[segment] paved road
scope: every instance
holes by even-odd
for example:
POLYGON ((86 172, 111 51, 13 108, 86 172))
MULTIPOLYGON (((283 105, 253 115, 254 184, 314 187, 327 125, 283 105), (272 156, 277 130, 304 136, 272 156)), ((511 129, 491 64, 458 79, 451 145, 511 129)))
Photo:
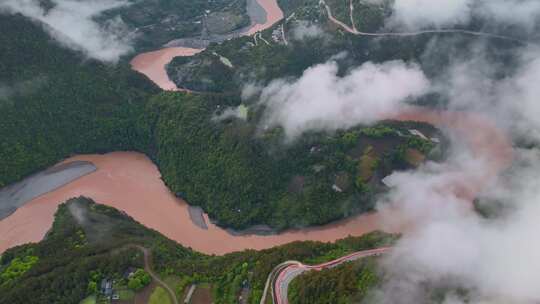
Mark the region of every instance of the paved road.
POLYGON ((381 255, 387 252, 391 249, 389 246, 375 249, 356 252, 340 258, 318 265, 305 265, 297 261, 289 261, 282 263, 274 268, 268 277, 260 304, 264 304, 266 300, 266 296, 269 288, 271 288, 271 293, 274 304, 288 304, 288 288, 293 279, 304 273, 313 270, 318 271, 338 266, 344 263, 349 262, 368 257, 381 255))
MULTIPOLYGON (((288 288, 293 279, 306 272, 314 270, 319 271, 323 269, 335 267, 341 264, 367 257, 380 255, 388 252, 392 248, 386 247, 370 250, 357 252, 326 263, 313 266, 305 265, 297 261, 287 261, 274 268, 268 277, 260 304, 265 304, 269 288, 274 304, 288 304, 288 288)), ((525 42, 518 39, 506 36, 490 33, 453 29, 428 30, 411 32, 384 32, 372 33, 359 31, 354 24, 353 15, 354 7, 352 1, 350 1, 350 13, 352 27, 336 19, 333 15, 330 8, 324 0, 320 0, 320 4, 325 7, 329 20, 351 34, 365 36, 402 36, 400 37, 428 34, 458 33, 470 35, 501 39, 519 42, 525 42)))

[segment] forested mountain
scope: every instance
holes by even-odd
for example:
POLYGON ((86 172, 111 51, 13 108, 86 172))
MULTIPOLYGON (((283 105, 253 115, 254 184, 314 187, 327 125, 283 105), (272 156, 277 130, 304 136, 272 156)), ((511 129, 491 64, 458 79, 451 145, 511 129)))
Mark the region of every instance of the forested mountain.
POLYGON ((260 113, 254 105, 246 120, 235 118, 214 122, 213 117, 228 106, 240 106, 238 98, 231 98, 163 93, 152 100, 145 111, 145 126, 139 127, 153 135, 151 151, 162 173, 164 180, 171 190, 193 204, 202 206, 220 225, 243 228, 262 223, 278 229, 327 223, 350 215, 369 210, 373 207, 375 195, 385 190, 380 180, 394 170, 411 168, 417 165, 409 156, 413 150, 432 159, 441 155, 431 152, 435 145, 428 140, 419 138, 409 133, 408 129, 422 129, 426 135, 442 138, 441 134, 430 125, 385 122, 372 127, 358 127, 329 136, 325 133, 313 133, 305 136, 291 144, 284 144, 282 130, 277 128, 259 134, 260 113))
MULTIPOLYGON (((487 58, 492 61, 500 62, 510 69, 516 64, 510 53, 525 46, 528 38, 512 39, 506 28, 501 29, 484 20, 472 20, 471 24, 459 26, 464 29, 506 34, 510 39, 465 34, 458 32, 428 33, 420 35, 390 36, 373 36, 357 35, 347 32, 329 20, 323 5, 313 0, 279 1, 287 17, 256 37, 243 37, 226 41, 220 44, 212 44, 204 51, 191 57, 177 57, 167 67, 168 74, 178 87, 199 91, 223 92, 227 93, 241 91, 247 82, 263 86, 278 78, 283 79, 298 77, 307 69, 317 64, 334 61, 339 65, 339 75, 345 74, 353 67, 357 67, 366 62, 380 63, 395 60, 418 63, 425 74, 431 78, 440 76, 440 67, 447 65, 459 55, 473 52, 481 46, 485 49, 487 58), (427 55, 429 50, 446 50, 435 54, 427 55)), ((401 31, 385 28, 384 20, 391 13, 388 0, 378 4, 371 1, 351 1, 357 9, 353 10, 353 18, 358 31, 370 32, 401 31)), ((326 1, 337 20, 350 24, 349 1, 326 1)), ((440 96, 429 96, 431 105, 443 103, 445 99, 440 96)))
MULTIPOLYGON (((528 236, 538 229, 538 186, 540 131, 538 108, 540 4, 523 0, 458 1, 340 0, 276 0, 283 11, 275 24, 250 36, 241 36, 252 15, 264 19, 254 0, 4 0, 0 4, 0 189, 73 155, 135 150, 148 156, 157 166, 169 191, 207 212, 212 222, 241 238, 252 231, 272 234, 292 229, 321 225, 373 210, 377 202, 390 205, 379 213, 389 228, 406 233, 404 237, 377 232, 329 243, 297 242, 261 251, 248 250, 219 256, 197 253, 134 221, 128 214, 83 197, 70 199, 58 208, 53 226, 41 242, 11 248, 0 255, 0 304, 39 303, 104 303, 113 284, 122 304, 144 302, 166 304, 167 294, 182 300, 195 283, 208 303, 259 304, 268 277, 281 284, 305 269, 289 286, 289 301, 294 304, 539 302, 537 260, 540 250, 528 236), (209 47, 191 57, 177 57, 165 67, 168 77, 183 91, 162 91, 145 76, 131 69, 127 61, 137 54, 165 46, 209 47), (408 118, 439 122, 446 131, 425 123, 387 120, 408 118), (380 264, 380 253, 389 258, 380 264)), ((331 239, 335 228, 363 226, 363 219, 310 230, 309 238, 331 239)), ((136 199, 150 209, 159 205, 150 199, 136 199)), ((191 220, 201 213, 189 208, 191 220)), ((198 229, 216 229, 196 222, 198 229)))
POLYGON ((124 214, 112 208, 96 204, 87 198, 76 198, 59 207, 53 227, 43 242, 11 248, 0 257, 0 304, 23 303, 60 303, 77 303, 88 295, 96 293, 95 282, 99 284, 103 278, 115 279, 117 288, 125 288, 129 281, 124 275, 128 269, 144 269, 142 246, 151 253, 151 269, 168 282, 175 282, 172 286, 180 299, 191 283, 210 284, 215 303, 232 303, 238 298, 243 286, 251 286, 247 303, 259 303, 267 276, 276 265, 286 260, 294 259, 308 263, 317 263, 330 260, 345 254, 360 250, 373 248, 391 243, 394 236, 380 233, 373 233, 360 238, 348 238, 332 244, 313 242, 298 242, 258 252, 248 251, 219 256, 206 256, 185 248, 167 239, 156 232, 142 226, 124 214))
MULTIPOLYGON (((296 0, 294 1, 280 1, 280 6, 289 17, 254 37, 244 37, 226 41, 220 44, 212 44, 204 51, 192 57, 177 57, 167 66, 168 73, 172 80, 180 87, 196 91, 228 92, 240 90, 247 83, 265 84, 277 78, 298 77, 307 69, 313 65, 333 60, 339 64, 341 74, 345 74, 348 69, 368 61, 379 62, 390 60, 409 60, 419 58, 430 40, 431 36, 408 37, 387 39, 353 35, 338 28, 328 20, 324 9, 318 0, 296 0), (231 63, 223 62, 223 58, 231 63)), ((379 5, 361 1, 355 16, 363 30, 376 32, 382 28, 387 8, 382 10, 379 5)), ((329 5, 339 11, 344 5, 349 13, 348 1, 329 1, 329 5)), ((348 14, 340 20, 348 19, 348 14)))
MULTIPOLYGON (((40 26, 20 16, 0 15, 0 23, 15 29, 0 33, 1 64, 0 83, 7 89, 1 97, 0 130, 3 139, 0 151, 0 167, 4 168, 0 181, 0 186, 5 186, 71 155, 79 153, 101 153, 119 150, 133 150, 145 153, 158 164, 164 180, 173 192, 187 199, 189 203, 202 206, 220 225, 242 229, 258 224, 265 224, 277 229, 322 224, 371 209, 374 195, 385 189, 379 181, 394 169, 415 166, 407 157, 412 148, 427 157, 434 145, 409 133, 406 124, 383 124, 373 128, 362 126, 335 134, 317 133, 307 135, 292 145, 284 143, 284 134, 279 127, 260 133, 263 109, 255 104, 244 105, 237 94, 209 94, 159 93, 154 85, 123 63, 114 66, 87 59, 78 53, 62 47, 48 36, 40 26), (244 107, 245 117, 216 120, 227 108, 244 107)), ((437 133, 435 129, 424 126, 428 135, 437 133)))
POLYGON ((299 277, 293 281, 290 287, 289 294, 290 303, 295 304, 341 304, 370 302, 369 295, 382 282, 382 276, 377 269, 376 260, 371 258, 354 263, 347 263, 334 268, 327 269, 320 271, 310 272, 299 277))
POLYGON ((119 19, 127 26, 128 31, 134 34, 135 46, 137 50, 156 49, 174 39, 201 35, 205 31, 209 34, 225 33, 249 25, 250 21, 246 9, 246 0, 215 0, 211 1, 201 0, 129 0, 126 5, 107 11, 96 19, 102 24, 119 19))
POLYGON ((46 168, 59 160, 75 153, 105 152, 115 150, 141 149, 138 143, 142 138, 133 128, 133 120, 143 108, 144 104, 151 94, 158 92, 157 87, 141 75, 131 70, 127 64, 112 66, 91 60, 78 53, 63 47, 46 33, 41 26, 19 15, 0 15, 0 26, 10 31, 0 31, 0 92, 5 92, 0 97, 0 131, 2 139, 0 151, 0 186, 4 186, 40 169, 46 168))

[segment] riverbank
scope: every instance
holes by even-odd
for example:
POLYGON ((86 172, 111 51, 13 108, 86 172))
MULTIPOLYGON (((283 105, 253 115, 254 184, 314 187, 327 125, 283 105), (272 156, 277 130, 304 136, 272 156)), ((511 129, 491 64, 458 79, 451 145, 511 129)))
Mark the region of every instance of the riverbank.
POLYGON ((181 47, 173 47, 145 53, 144 53, 137 56, 130 62, 133 69, 145 75, 162 89, 166 91, 178 91, 176 84, 170 80, 167 74, 166 66, 174 57, 183 56, 192 56, 204 50, 201 49, 187 48, 181 47))
MULTIPOLYGON (((330 242, 349 236, 359 236, 377 229, 397 234, 404 231, 413 225, 402 220, 397 210, 386 210, 380 213, 363 214, 328 225, 297 230, 291 230, 275 235, 234 235, 212 223, 206 214, 202 215, 207 226, 197 225, 191 220, 188 204, 171 193, 161 179, 160 171, 145 155, 134 152, 116 152, 103 155, 81 155, 70 158, 60 164, 65 164, 77 161, 91 162, 99 169, 56 190, 45 194, 30 201, 10 216, 0 222, 0 253, 12 246, 41 240, 51 226, 57 206, 71 197, 86 196, 100 203, 108 205, 123 211, 142 224, 159 232, 185 246, 207 254, 221 254, 248 249, 260 250, 295 241, 317 241, 330 242)), ((456 172, 455 185, 448 185, 449 191, 454 191, 466 199, 472 199, 488 183, 512 163, 512 146, 506 135, 499 130, 493 122, 477 114, 432 111, 425 109, 415 108, 403 112, 393 119, 427 122, 447 128, 463 139, 465 144, 487 164, 487 169, 480 172, 456 172)))
POLYGON ((169 79, 166 69, 167 64, 171 62, 174 57, 191 56, 203 51, 212 42, 220 43, 226 40, 242 36, 251 35, 268 28, 283 19, 284 15, 278 5, 277 0, 249 0, 247 3, 247 10, 252 22, 250 26, 224 35, 215 35, 211 37, 194 37, 177 39, 166 44, 163 49, 140 54, 132 59, 131 64, 133 69, 145 75, 162 89, 168 91, 182 91, 169 79))
MULTIPOLYGON (((69 183, 64 186, 29 200, 26 204, 0 222, 0 253, 10 247, 28 242, 40 241, 51 226, 57 206, 68 199, 77 196, 88 196, 100 203, 109 205, 125 212, 143 225, 156 230, 183 245, 208 254, 220 254, 247 249, 263 249, 295 241, 310 240, 329 242, 352 235, 359 236, 374 230, 383 230, 389 232, 402 232, 410 224, 399 221, 399 215, 393 210, 377 213, 365 214, 324 226, 288 231, 274 235, 234 234, 211 223, 207 215, 199 211, 190 210, 186 203, 172 194, 162 181, 158 168, 144 155, 133 152, 116 152, 103 155, 81 155, 70 158, 58 165, 63 166, 75 162, 85 162, 93 164, 98 169, 69 183), (392 225, 385 219, 392 218, 392 225)), ((477 114, 432 111, 425 109, 412 109, 390 119, 420 121, 442 126, 452 130, 470 146, 474 153, 482 156, 489 164, 489 169, 479 175, 462 172, 454 185, 448 185, 449 191, 455 191, 467 199, 472 199, 483 187, 492 178, 510 165, 512 157, 512 147, 510 141, 492 122, 477 114)), ((165 70, 166 64, 176 56, 190 56, 200 51, 196 49, 174 48, 160 50, 139 55, 133 61, 134 68, 145 74, 165 90, 178 90, 169 79, 165 70)), ((268 12, 279 8, 273 0, 259 1, 268 12)), ((275 12, 268 15, 265 23, 271 27, 273 20, 280 15, 275 12)))
POLYGON ((92 163, 84 161, 72 161, 74 162, 63 163, 28 177, 21 181, 12 185, 0 189, 0 221, 13 213, 19 208, 33 199, 47 193, 55 190, 81 177, 97 170, 97 169, 92 163))
MULTIPOLYGON (((81 181, 70 183, 66 180, 55 187, 67 184, 61 191, 48 192, 56 188, 52 186, 48 191, 39 191, 40 187, 35 187, 37 195, 21 195, 17 201, 2 204, 6 209, 1 211, 7 218, 0 221, 0 252, 19 244, 41 240, 51 225, 54 213, 58 204, 74 196, 85 195, 102 202, 117 206, 146 225, 157 230, 187 246, 192 246, 203 252, 210 253, 222 253, 249 248, 247 244, 226 246, 227 236, 234 237, 231 233, 221 229, 212 224, 206 225, 211 222, 206 215, 192 210, 191 217, 186 203, 173 196, 161 181, 159 172, 152 162, 143 155, 135 153, 113 153, 105 155, 95 155, 79 156, 68 159, 56 166, 66 166, 71 162, 88 162, 97 171, 81 181), (190 225, 202 231, 210 230, 219 231, 215 236, 216 241, 224 246, 219 249, 196 242, 191 243, 185 236, 177 234, 182 225, 190 225), (148 171, 149 175, 141 178, 152 176, 156 178, 150 185, 133 183, 126 175, 122 177, 116 176, 120 172, 131 172, 132 176, 148 171), (111 185, 117 185, 126 195, 121 198, 109 192, 104 181, 112 181, 114 175, 116 177, 111 185), (131 196, 126 193, 139 193, 143 189, 154 189, 162 194, 155 197, 150 193, 131 196), (168 215, 158 209, 148 213, 147 208, 162 208, 172 212, 168 215), (162 202, 152 206, 147 205, 155 200, 162 202), (142 169, 137 173, 128 170, 136 168, 142 169), (180 227, 175 225, 179 222, 183 223, 180 227), (137 203, 130 204, 129 199, 137 203), (160 218, 165 220, 160 224, 160 218), (226 242, 219 242, 222 238, 226 242)), ((203 48, 169 47, 159 50, 140 54, 131 61, 132 68, 145 75, 164 90, 173 91, 181 90, 169 79, 165 66, 176 56, 192 56, 202 51, 203 48)), ((270 27, 283 18, 283 13, 275 0, 248 0, 247 9, 252 21, 250 26, 217 38, 221 41, 242 35, 250 35, 270 27)), ((12 190, 8 190, 6 195, 11 196, 12 190)), ((261 242, 260 248, 268 248, 261 242)), ((20 187, 15 183, 14 188, 20 187)), ((187 234, 188 238, 195 237, 187 234)))
POLYGON ((299 240, 333 241, 352 235, 360 235, 383 228, 383 220, 379 214, 367 214, 329 225, 320 227, 288 231, 278 235, 261 236, 255 235, 232 235, 226 230, 212 224, 207 215, 203 215, 208 227, 204 229, 194 224, 189 215, 188 204, 173 195, 162 181, 157 167, 144 155, 136 152, 116 152, 103 155, 81 155, 68 159, 63 162, 84 161, 91 162, 99 169, 57 190, 43 195, 27 203, 10 216, 0 222, 0 252, 17 245, 40 241, 51 227, 57 206, 71 197, 85 196, 123 211, 142 224, 157 231, 185 246, 207 254, 221 254, 248 249, 264 249, 299 240))

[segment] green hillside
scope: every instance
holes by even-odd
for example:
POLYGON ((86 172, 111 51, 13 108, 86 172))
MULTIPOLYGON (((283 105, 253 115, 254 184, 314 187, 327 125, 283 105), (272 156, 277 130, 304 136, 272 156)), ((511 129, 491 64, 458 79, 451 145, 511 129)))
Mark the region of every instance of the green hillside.
POLYGON ((0 186, 4 186, 38 170, 45 168, 74 153, 89 153, 131 149, 140 150, 140 141, 144 138, 134 130, 132 121, 140 112, 145 102, 151 94, 155 93, 159 90, 141 75, 130 70, 129 66, 125 65, 112 66, 88 59, 77 53, 62 47, 48 36, 40 26, 18 15, 14 16, 0 15, 0 26, 11 30, 0 32, 0 84, 8 89, 6 94, 0 95, 0 132, 2 139, 0 146, 0 186))
MULTIPOLYGON (((220 225, 240 229, 263 223, 277 229, 322 224, 371 209, 374 195, 384 190, 379 180, 396 168, 407 168, 418 164, 406 159, 407 149, 419 149, 426 156, 433 147, 409 134, 405 124, 382 124, 374 129, 363 126, 331 135, 320 133, 306 135, 292 145, 285 144, 282 130, 278 128, 259 134, 259 126, 264 109, 252 104, 244 105, 245 119, 232 118, 216 121, 213 117, 226 108, 240 106, 240 97, 235 94, 207 94, 159 93, 155 86, 124 64, 112 66, 93 61, 58 45, 37 25, 19 16, 2 16, 0 24, 14 26, 13 30, 0 33, 1 64, 0 83, 10 89, 1 97, 0 134, 3 138, 0 151, 0 186, 7 185, 49 166, 70 155, 84 153, 101 153, 119 150, 133 150, 145 153, 158 164, 164 180, 174 193, 187 199, 189 203, 202 206, 220 225), (371 134, 381 128, 386 132, 371 134), (368 150, 371 145, 380 148, 368 150)), ((438 133, 432 127, 428 133, 438 133)))
POLYGON ((134 246, 147 247, 152 256, 152 270, 172 285, 180 296, 193 282, 211 287, 214 303, 234 303, 238 296, 242 287, 242 282, 246 281, 250 288, 248 303, 258 303, 267 277, 274 266, 286 260, 294 259, 306 262, 326 261, 345 254, 364 249, 368 249, 387 244, 393 240, 392 236, 380 233, 375 233, 359 238, 348 238, 332 244, 313 242, 298 242, 258 252, 250 250, 221 256, 207 256, 191 251, 142 226, 124 214, 112 208, 96 204, 87 198, 76 198, 62 205, 58 209, 53 227, 45 239, 39 243, 20 246, 7 251, 0 257, 0 303, 5 304, 21 303, 36 304, 64 303, 68 304, 77 303, 88 296, 96 293, 93 282, 100 283, 102 279, 115 279, 114 287, 120 289, 130 285, 124 275, 127 269, 140 269, 144 268, 142 250, 134 246), (15 264, 21 265, 26 262, 24 268, 15 275, 13 269, 15 264))
MULTIPOLYGON (((215 0, 211 1, 201 0, 129 0, 129 5, 105 12, 98 20, 103 24, 116 18, 121 18, 130 31, 134 31, 137 34, 135 38, 135 46, 137 50, 157 49, 168 42, 175 39, 195 36, 199 36, 203 31, 204 22, 209 22, 210 26, 216 21, 219 31, 229 32, 248 25, 250 21, 246 11, 246 0, 215 0)), ((209 27, 209 33, 218 33, 213 27, 209 27)))

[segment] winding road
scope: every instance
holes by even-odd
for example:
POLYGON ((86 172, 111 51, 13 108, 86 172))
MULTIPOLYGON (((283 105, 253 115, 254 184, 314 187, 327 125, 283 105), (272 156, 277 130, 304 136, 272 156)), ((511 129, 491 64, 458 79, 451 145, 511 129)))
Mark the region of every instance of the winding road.
MULTIPOLYGON (((152 184, 145 179, 141 185, 132 181, 141 181, 138 175, 130 175, 114 167, 108 172, 106 164, 102 162, 97 171, 62 189, 41 197, 5 221, 0 221, 0 252, 9 247, 29 241, 39 241, 50 227, 57 204, 67 198, 83 194, 125 211, 146 226, 151 227, 182 244, 209 254, 220 254, 247 249, 263 249, 299 240, 308 240, 331 241, 351 235, 360 235, 380 228, 378 224, 380 218, 373 214, 342 222, 337 225, 288 232, 273 236, 232 236, 212 225, 208 231, 189 226, 179 226, 181 212, 180 205, 176 199, 161 182, 158 174, 149 177, 162 184, 156 184, 156 193, 163 196, 144 196, 152 184), (118 197, 99 182, 112 185, 121 190, 118 197), (150 213, 147 208, 143 208, 150 201, 162 204, 150 213), (116 183, 133 186, 125 189, 118 187, 116 183), (36 229, 38 219, 42 221, 41 230, 36 229), (164 201, 169 205, 171 209, 163 208, 164 201), (31 230, 34 234, 28 235, 31 230)), ((394 117, 387 118, 408 121, 421 121, 444 126, 456 131, 468 143, 474 153, 481 155, 489 164, 489 169, 480 176, 463 174, 462 185, 453 185, 453 190, 470 199, 493 177, 509 166, 512 159, 512 146, 508 138, 490 121, 476 114, 449 112, 437 112, 426 109, 411 108, 394 117)), ((287 304, 288 287, 292 280, 305 272, 335 267, 344 263, 387 253, 392 249, 386 247, 357 252, 323 264, 311 266, 297 261, 287 261, 280 264, 273 269, 267 278, 261 304, 265 303, 269 292, 275 304, 287 304)), ((175 90, 175 85, 168 78, 163 66, 173 57, 180 55, 192 55, 201 50, 188 50, 179 48, 171 53, 171 48, 140 57, 131 63, 165 90, 175 90)), ((350 1, 351 27, 335 18, 325 0, 319 2, 325 7, 329 20, 344 30, 355 35, 380 37, 389 36, 414 36, 429 34, 457 33, 523 42, 515 38, 489 33, 452 29, 430 30, 411 32, 372 33, 359 31, 355 26, 352 16, 354 7, 350 1)), ((151 250, 138 245, 131 245, 144 253, 144 267, 156 283, 167 290, 174 304, 179 303, 174 291, 154 273, 151 264, 151 250)), ((148 177, 148 172, 158 172, 153 166, 144 175, 148 177)), ((262 25, 254 30, 259 30, 270 25, 262 25)), ((124 153, 119 159, 126 158, 124 153)))
MULTIPOLYGON (((230 235, 222 229, 210 224, 208 231, 197 227, 188 220, 185 203, 178 200, 163 183, 156 167, 142 155, 122 153, 100 156, 79 156, 72 159, 96 163, 97 170, 61 188, 42 195, 0 222, 0 252, 10 247, 27 242, 41 240, 50 227, 57 205, 68 198, 84 195, 125 212, 144 225, 154 229, 183 245, 208 254, 221 254, 248 249, 264 249, 299 240, 311 240, 330 242, 352 235, 356 237, 375 230, 394 232, 385 229, 381 215, 376 213, 362 215, 327 226, 287 231, 278 235, 262 236, 253 235, 241 236, 230 235), (148 201, 156 204, 154 208, 148 208, 148 201)), ((425 122, 450 129, 462 138, 476 155, 481 155, 488 168, 482 172, 462 172, 454 183, 445 188, 463 197, 472 199, 491 179, 512 163, 512 145, 505 133, 498 129, 494 122, 476 113, 468 113, 445 111, 436 111, 420 108, 407 108, 396 115, 383 118, 405 121, 416 121, 425 122)), ((280 264, 269 275, 261 303, 265 303, 267 294, 271 292, 274 303, 287 303, 288 284, 297 276, 307 271, 334 267, 342 263, 388 252, 390 248, 379 248, 371 250, 358 252, 321 265, 309 266, 296 261, 288 261, 280 264)), ((432 33, 460 33, 519 41, 512 38, 493 34, 458 30, 435 30, 406 33, 371 33, 361 32, 335 19, 326 3, 322 0, 321 4, 325 6, 330 20, 351 34, 371 36, 411 36, 432 33)), ((174 291, 153 272, 151 266, 151 252, 146 248, 137 246, 144 254, 145 268, 155 281, 169 293, 174 303, 178 303, 174 291)), ((160 56, 147 58, 149 64, 164 59, 160 56)))
MULTIPOLYGON (((381 255, 390 251, 391 247, 383 247, 370 250, 356 252, 323 264, 311 266, 297 261, 286 261, 275 267, 268 276, 260 303, 265 304, 269 289, 274 304, 288 304, 288 289, 290 284, 295 278, 308 271, 317 271, 338 266, 344 263, 353 261, 368 257, 381 255)), ((457 185, 453 190, 458 195, 472 200, 477 192, 483 187, 490 175, 496 174, 505 168, 512 158, 511 143, 499 132, 480 136, 473 136, 469 138, 468 143, 477 154, 487 155, 486 160, 491 169, 486 171, 480 178, 468 184, 457 185), (485 147, 490 146, 489 140, 502 143, 501 147, 508 147, 498 152, 485 150, 485 147)), ((349 33, 364 36, 395 36, 400 37, 430 34, 456 33, 501 39, 519 42, 523 41, 510 37, 490 33, 452 29, 430 30, 411 32, 399 32, 373 33, 358 31, 355 25, 353 17, 354 6, 351 0, 349 7, 352 27, 336 19, 333 15, 330 8, 324 0, 320 0, 320 4, 325 7, 329 20, 349 33)), ((471 126, 475 124, 469 115, 460 116, 463 113, 441 112, 434 112, 430 113, 417 108, 411 108, 392 119, 422 121, 442 125, 453 126, 455 131, 466 135, 471 126)), ((490 124, 487 120, 480 119, 479 124, 490 124)))
POLYGON ((274 268, 268 277, 260 304, 265 304, 269 286, 271 289, 272 299, 274 304, 288 304, 288 289, 289 285, 295 278, 304 273, 310 271, 319 271, 324 269, 336 267, 344 263, 358 260, 363 258, 382 255, 392 249, 389 247, 382 247, 374 249, 356 252, 322 264, 316 265, 306 265, 296 261, 288 261, 280 264, 274 268))
POLYGON ((162 281, 159 277, 153 270, 152 265, 151 250, 147 248, 140 245, 134 244, 129 244, 115 251, 116 252, 131 248, 139 249, 143 253, 144 259, 144 269, 151 277, 154 282, 158 285, 166 290, 169 294, 169 296, 173 304, 180 304, 173 289, 169 287, 169 285, 162 281))
POLYGON ((157 284, 164 288, 169 294, 170 298, 174 304, 179 304, 175 293, 166 283, 162 281, 156 273, 152 270, 151 263, 151 253, 149 249, 141 246, 135 246, 143 252, 144 258, 144 267, 145 269, 156 283, 157 284))
MULTIPOLYGON (((504 133, 499 130, 490 120, 477 114, 446 111, 429 111, 422 108, 411 107, 402 111, 398 115, 387 118, 403 121, 415 121, 424 122, 450 128, 455 135, 463 139, 470 148, 473 154, 481 157, 478 161, 483 161, 486 165, 483 169, 472 172, 463 172, 450 184, 440 191, 447 191, 458 197, 471 202, 482 189, 495 177, 511 165, 513 157, 513 152, 511 143, 504 133)), ((343 263, 371 256, 375 256, 390 252, 391 248, 383 247, 370 250, 357 252, 323 264, 313 266, 305 265, 297 261, 287 261, 276 266, 268 276, 260 304, 265 304, 269 291, 274 304, 288 304, 288 288, 291 281, 303 273, 312 270, 320 270, 334 267, 343 263)))
MULTIPOLYGON (((482 188, 488 178, 507 167, 512 157, 511 145, 500 132, 494 132, 477 136, 467 134, 473 125, 490 125, 488 121, 481 120, 474 122, 479 118, 460 113, 438 113, 412 108, 393 118, 400 120, 406 120, 421 121, 453 127, 455 131, 469 137, 469 143, 476 154, 487 155, 486 160, 490 165, 490 169, 472 183, 464 183, 453 188, 456 194, 472 200, 475 194, 482 188), (503 150, 492 150, 493 146, 503 147, 503 150)), ((392 249, 388 247, 382 247, 353 253, 326 263, 312 266, 303 264, 297 261, 286 261, 275 267, 268 276, 260 303, 265 304, 269 290, 274 304, 288 304, 288 292, 289 284, 298 276, 309 271, 317 271, 338 266, 344 263, 353 261, 368 257, 377 256, 388 252, 392 249)), ((352 0, 349 1, 350 19, 352 27, 334 17, 330 8, 324 0, 320 0, 320 5, 325 7, 329 20, 336 25, 351 34, 362 36, 385 37, 400 37, 415 36, 427 34, 438 34, 453 33, 485 37, 520 42, 524 41, 511 37, 491 33, 457 29, 446 29, 426 30, 410 32, 362 32, 357 29, 353 18, 354 6, 352 0)), ((154 279, 168 290, 174 298, 174 293, 151 272, 149 271, 154 279)), ((141 248, 145 254, 145 267, 149 269, 148 261, 148 249, 141 248)))

